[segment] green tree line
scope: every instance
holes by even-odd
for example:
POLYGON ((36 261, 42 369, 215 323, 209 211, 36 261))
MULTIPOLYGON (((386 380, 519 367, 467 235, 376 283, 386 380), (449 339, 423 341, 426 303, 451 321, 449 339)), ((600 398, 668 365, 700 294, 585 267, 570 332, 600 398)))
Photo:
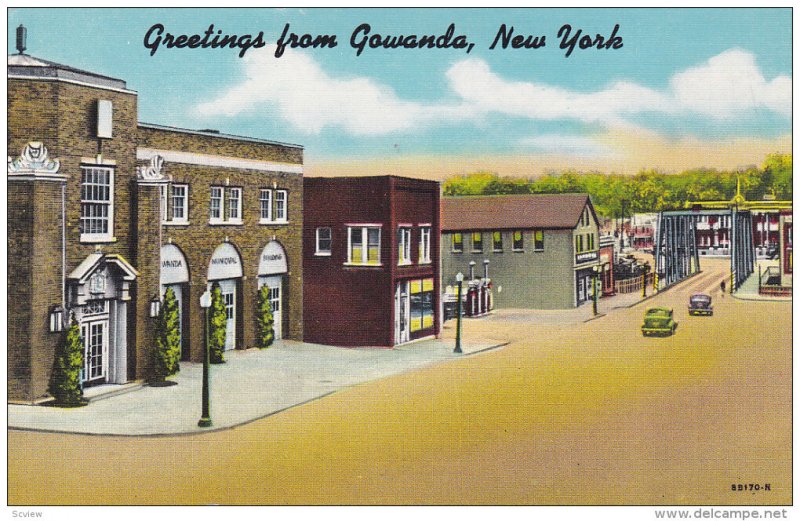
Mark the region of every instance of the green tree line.
POLYGON ((679 173, 669 174, 652 169, 643 170, 632 176, 612 173, 566 171, 547 174, 537 178, 502 177, 490 172, 480 172, 448 178, 443 184, 444 195, 452 196, 512 194, 588 193, 591 197, 596 210, 603 217, 620 216, 624 200, 625 213, 648 212, 683 208, 688 201, 709 201, 730 200, 735 196, 738 176, 742 195, 748 200, 759 200, 765 196, 773 196, 779 200, 792 200, 792 155, 775 153, 768 155, 762 165, 734 171, 723 171, 705 168, 690 169, 679 173))

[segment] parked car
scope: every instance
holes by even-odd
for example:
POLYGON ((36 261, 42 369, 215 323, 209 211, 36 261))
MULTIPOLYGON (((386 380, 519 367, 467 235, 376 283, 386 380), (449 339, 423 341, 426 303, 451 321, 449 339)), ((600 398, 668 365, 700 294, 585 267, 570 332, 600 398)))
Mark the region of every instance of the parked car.
POLYGON ((653 307, 646 310, 644 317, 644 322, 641 329, 644 336, 651 336, 655 335, 668 336, 674 334, 677 324, 673 318, 673 309, 666 307, 653 307))
POLYGON ((688 308, 689 315, 706 315, 711 316, 713 313, 712 299, 709 295, 703 294, 695 294, 690 297, 688 308))

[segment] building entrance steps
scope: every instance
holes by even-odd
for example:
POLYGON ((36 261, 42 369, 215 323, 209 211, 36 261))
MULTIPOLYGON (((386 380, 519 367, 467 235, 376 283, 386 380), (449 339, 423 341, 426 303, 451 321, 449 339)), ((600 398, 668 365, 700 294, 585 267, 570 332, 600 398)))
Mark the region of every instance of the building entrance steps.
POLYGON ((468 339, 463 344, 464 354, 453 354, 454 344, 452 338, 426 340, 403 345, 393 349, 342 348, 284 340, 265 350, 254 349, 226 352, 226 364, 211 365, 211 428, 196 427, 201 411, 202 364, 182 362, 180 372, 173 379, 178 384, 170 387, 153 387, 141 384, 114 386, 129 392, 118 394, 104 394, 102 400, 94 400, 86 407, 72 409, 27 405, 8 405, 8 425, 10 429, 125 436, 193 434, 229 428, 248 423, 319 398, 353 385, 416 369, 434 363, 455 359, 505 345, 503 341, 468 339))

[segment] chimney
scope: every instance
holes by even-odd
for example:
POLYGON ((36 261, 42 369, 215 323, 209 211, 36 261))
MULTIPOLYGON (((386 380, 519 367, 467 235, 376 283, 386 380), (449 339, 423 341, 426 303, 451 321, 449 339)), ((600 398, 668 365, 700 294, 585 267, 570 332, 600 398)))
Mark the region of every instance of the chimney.
POLYGON ((23 54, 26 49, 27 30, 21 23, 16 31, 16 47, 19 54, 23 54))

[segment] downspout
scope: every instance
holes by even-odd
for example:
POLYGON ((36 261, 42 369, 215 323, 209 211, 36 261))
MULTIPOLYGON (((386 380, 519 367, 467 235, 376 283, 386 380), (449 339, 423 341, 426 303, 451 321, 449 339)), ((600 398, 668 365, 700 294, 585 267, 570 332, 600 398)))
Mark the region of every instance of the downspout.
MULTIPOLYGON (((61 268, 62 274, 62 307, 65 311, 65 315, 67 315, 66 300, 66 222, 66 212, 65 208, 66 204, 66 197, 65 193, 66 189, 66 181, 61 183, 61 219, 62 217, 61 228, 62 233, 61 242, 61 256, 62 264, 61 268)), ((69 320, 68 316, 65 317, 69 320)))

